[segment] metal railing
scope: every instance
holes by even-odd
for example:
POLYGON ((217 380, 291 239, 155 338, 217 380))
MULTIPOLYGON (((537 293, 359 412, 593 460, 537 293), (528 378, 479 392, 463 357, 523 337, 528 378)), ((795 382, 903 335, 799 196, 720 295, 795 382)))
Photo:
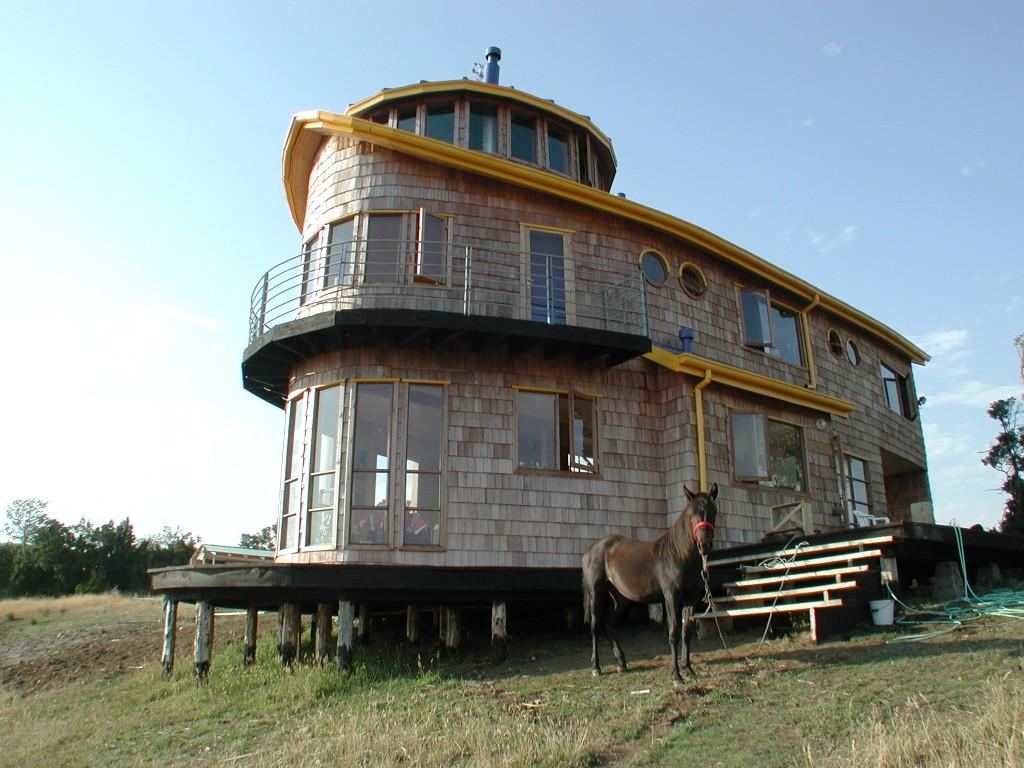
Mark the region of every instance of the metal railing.
POLYGON ((282 323, 325 312, 359 309, 400 309, 429 310, 575 326, 649 336, 646 283, 634 262, 624 253, 620 259, 608 256, 571 259, 558 254, 526 253, 518 249, 424 241, 375 239, 370 241, 346 241, 309 249, 272 267, 258 280, 250 298, 249 343, 282 323))

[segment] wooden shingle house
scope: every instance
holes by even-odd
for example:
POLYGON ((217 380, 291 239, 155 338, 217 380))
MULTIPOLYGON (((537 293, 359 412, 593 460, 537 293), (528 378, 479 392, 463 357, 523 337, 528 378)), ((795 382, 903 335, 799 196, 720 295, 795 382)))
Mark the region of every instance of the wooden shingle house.
MULTIPOLYGON (((268 605, 304 584, 306 604, 333 599, 427 602, 442 594, 459 601, 479 589, 514 600, 518 589, 534 595, 576 579, 582 551, 594 540, 614 531, 641 538, 658 536, 684 505, 683 485, 720 488, 717 547, 758 542, 770 529, 794 525, 811 534, 886 520, 930 520, 930 491, 912 367, 929 359, 922 350, 888 326, 771 263, 693 224, 610 192, 617 167, 612 142, 589 118, 549 101, 497 83, 497 49, 490 49, 487 81, 426 82, 382 91, 340 112, 310 111, 294 115, 283 150, 283 181, 301 252, 264 272, 252 292, 249 338, 242 365, 244 388, 281 410, 285 437, 274 578, 265 582, 268 605)), ((194 600, 216 586, 224 599, 253 601, 243 584, 209 579, 153 582, 194 600)))

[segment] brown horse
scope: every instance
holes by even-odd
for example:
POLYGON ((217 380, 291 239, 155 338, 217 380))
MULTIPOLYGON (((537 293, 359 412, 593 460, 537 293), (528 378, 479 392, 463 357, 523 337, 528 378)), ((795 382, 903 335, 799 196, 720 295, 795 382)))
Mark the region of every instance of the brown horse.
POLYGON ((672 658, 673 683, 682 684, 679 666, 680 623, 684 624, 682 634, 685 657, 684 670, 694 676, 690 660, 690 642, 693 631, 692 612, 704 596, 701 552, 708 554, 712 546, 718 489, 715 483, 708 493, 693 493, 683 485, 688 504, 668 530, 654 541, 636 541, 620 535, 611 535, 593 544, 583 556, 584 617, 590 623, 592 638, 592 674, 599 676, 598 633, 602 627, 608 637, 620 671, 625 672, 627 668, 625 656, 613 632, 616 621, 630 603, 657 603, 664 600, 672 658), (609 614, 609 601, 614 604, 609 614))

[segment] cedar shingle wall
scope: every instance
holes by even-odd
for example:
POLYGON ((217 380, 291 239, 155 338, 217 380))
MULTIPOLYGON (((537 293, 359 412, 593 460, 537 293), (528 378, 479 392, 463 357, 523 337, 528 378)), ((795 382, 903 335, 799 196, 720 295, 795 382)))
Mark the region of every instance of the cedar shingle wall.
MULTIPOLYGON (((466 350, 400 353, 371 349, 337 353, 309 360, 300 370, 319 372, 295 381, 294 389, 329 380, 378 376, 448 380, 448 536, 446 552, 327 552, 297 556, 307 560, 345 558, 407 562, 489 565, 576 565, 585 544, 612 531, 653 537, 682 507, 682 483, 696 487, 697 463, 692 391, 695 381, 640 359, 614 369, 553 362, 526 355, 512 359, 466 350), (602 478, 516 474, 513 384, 600 392, 599 451, 602 478)), ((672 275, 663 287, 649 287, 650 329, 654 343, 676 343, 680 326, 695 328, 694 353, 800 386, 809 384, 808 371, 742 345, 737 286, 771 289, 772 298, 800 311, 805 303, 700 250, 651 229, 602 215, 574 204, 374 147, 326 138, 311 173, 304 242, 330 222, 361 211, 426 209, 453 215, 453 240, 459 243, 519 248, 521 223, 572 229, 571 248, 576 280, 585 280, 587 257, 615 257, 635 266, 642 249, 655 248, 667 258, 672 275), (708 278, 708 291, 699 300, 686 296, 674 275, 682 261, 696 262, 708 278)), ((818 390, 856 403, 850 419, 835 418, 711 384, 704 392, 709 479, 721 488, 719 543, 757 541, 768 527, 768 506, 804 499, 812 502, 816 527, 830 528, 841 524, 831 511, 840 504, 833 465, 834 445, 867 461, 874 512, 886 513, 881 447, 922 468, 926 465, 920 419, 909 420, 886 409, 878 361, 911 378, 911 400, 916 399, 908 360, 840 320, 816 309, 809 316, 818 390), (803 427, 809 489, 801 495, 733 480, 728 412, 738 409, 758 411, 803 427), (828 351, 828 328, 857 343, 862 361, 857 368, 828 351)), ((920 478, 889 483, 907 489, 900 504, 927 499, 927 483, 920 478)))

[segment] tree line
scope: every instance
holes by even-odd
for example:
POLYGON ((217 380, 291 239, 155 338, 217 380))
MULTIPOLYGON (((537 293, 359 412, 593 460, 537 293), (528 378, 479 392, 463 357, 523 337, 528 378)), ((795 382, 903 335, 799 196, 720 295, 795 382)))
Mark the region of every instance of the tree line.
POLYGON ((57 595, 115 590, 137 593, 148 591, 147 569, 187 564, 199 542, 190 532, 165 527, 159 535, 138 539, 129 518, 117 523, 112 520, 101 525, 94 525, 83 519, 75 525, 66 525, 46 515, 47 502, 36 499, 20 499, 8 503, 3 528, 9 542, 0 544, 0 596, 57 595))

